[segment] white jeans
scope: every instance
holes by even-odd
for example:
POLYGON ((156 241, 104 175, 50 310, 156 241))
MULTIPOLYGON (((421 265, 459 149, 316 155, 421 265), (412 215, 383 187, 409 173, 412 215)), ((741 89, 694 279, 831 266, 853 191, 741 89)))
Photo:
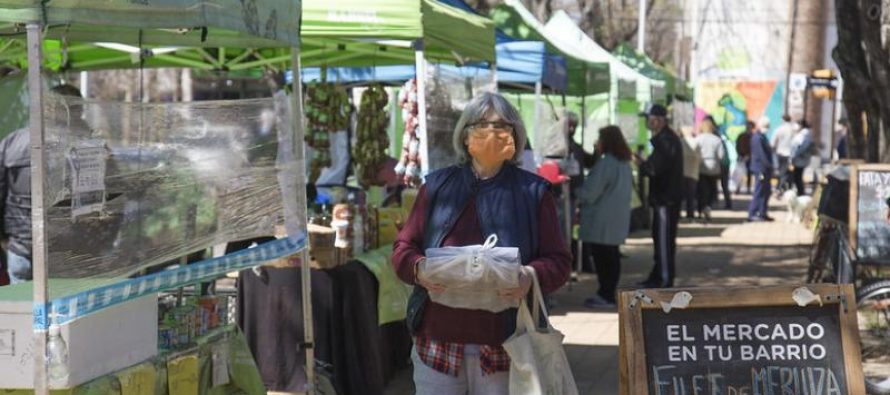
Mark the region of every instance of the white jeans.
POLYGON ((457 377, 442 373, 431 368, 421 361, 416 351, 412 348, 413 376, 416 390, 415 395, 508 395, 509 372, 500 372, 483 376, 481 369, 479 355, 479 345, 466 345, 463 361, 457 377))

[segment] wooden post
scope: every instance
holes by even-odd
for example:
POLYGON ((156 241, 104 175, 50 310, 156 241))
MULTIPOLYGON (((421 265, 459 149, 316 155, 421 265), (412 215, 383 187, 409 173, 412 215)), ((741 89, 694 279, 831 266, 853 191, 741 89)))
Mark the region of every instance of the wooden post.
POLYGON ((32 206, 31 218, 32 222, 32 248, 34 323, 34 387, 36 395, 49 395, 47 348, 48 309, 47 264, 47 254, 44 200, 44 184, 46 169, 45 153, 43 147, 45 134, 44 127, 43 77, 41 73, 43 57, 42 50, 43 26, 38 23, 30 23, 26 25, 27 35, 28 79, 30 107, 29 120, 31 147, 31 184, 32 206))

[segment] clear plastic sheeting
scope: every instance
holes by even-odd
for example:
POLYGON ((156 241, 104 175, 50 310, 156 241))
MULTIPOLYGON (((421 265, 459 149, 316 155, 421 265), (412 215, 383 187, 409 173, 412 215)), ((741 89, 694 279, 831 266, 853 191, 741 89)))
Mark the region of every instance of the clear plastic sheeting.
POLYGON ((143 269, 170 262, 220 243, 285 233, 285 227, 292 238, 305 227, 305 181, 301 138, 295 137, 289 100, 282 92, 273 98, 232 101, 210 101, 183 103, 130 103, 90 101, 47 93, 45 101, 47 170, 45 188, 48 272, 50 278, 124 277, 141 273, 143 269))
POLYGON ((488 69, 475 67, 460 68, 452 66, 435 64, 427 62, 426 67, 426 82, 427 134, 428 158, 430 171, 456 164, 456 156, 453 148, 452 139, 455 127, 464 109, 477 93, 488 91, 492 92, 496 90, 494 75, 488 69))

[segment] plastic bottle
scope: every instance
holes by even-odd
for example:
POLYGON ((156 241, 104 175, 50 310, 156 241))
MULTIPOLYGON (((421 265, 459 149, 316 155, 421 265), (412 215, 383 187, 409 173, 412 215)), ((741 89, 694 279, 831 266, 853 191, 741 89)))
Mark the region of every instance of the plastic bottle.
POLYGON ((67 383, 69 374, 68 355, 67 345, 61 334, 60 325, 54 324, 49 327, 49 336, 47 344, 47 348, 49 369, 49 377, 51 383, 57 383, 62 386, 67 383))

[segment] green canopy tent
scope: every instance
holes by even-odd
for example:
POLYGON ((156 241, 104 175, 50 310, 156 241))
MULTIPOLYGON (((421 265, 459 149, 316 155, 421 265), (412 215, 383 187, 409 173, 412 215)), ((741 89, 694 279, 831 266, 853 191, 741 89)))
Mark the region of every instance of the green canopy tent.
MULTIPOLYGON (((657 64, 645 54, 639 52, 627 43, 622 43, 612 52, 615 56, 644 75, 656 80, 660 80, 665 82, 665 94, 661 96, 677 96, 687 98, 691 98, 691 90, 685 82, 679 81, 674 74, 662 66, 657 64)), ((656 100, 660 98, 653 98, 656 100)))
MULTIPOLYGON (((435 0, 390 0, 369 2, 360 0, 306 0, 303 4, 301 38, 304 45, 303 61, 305 65, 333 67, 400 65, 415 65, 417 76, 427 76, 427 62, 456 65, 480 62, 495 63, 495 28, 491 20, 435 0)), ((421 174, 428 174, 431 162, 429 144, 433 136, 429 134, 427 113, 426 80, 418 77, 418 108, 421 174)))
MULTIPOLYGON (((294 68, 299 68, 299 34, 300 2, 291 0, 261 0, 245 2, 237 0, 218 0, 211 3, 198 0, 159 0, 151 2, 124 0, 61 0, 49 2, 38 0, 0 0, 0 33, 5 39, 0 48, 26 51, 26 61, 22 66, 45 65, 43 49, 54 44, 44 42, 45 38, 59 42, 65 56, 76 53, 70 50, 79 48, 67 43, 96 42, 138 46, 137 63, 143 64, 146 55, 141 49, 164 45, 198 47, 275 48, 288 52, 294 68)), ((47 338, 50 305, 47 278, 47 220, 44 202, 47 159, 45 148, 43 82, 41 67, 28 67, 29 104, 30 110, 33 239, 33 286, 35 392, 40 395, 49 393, 47 338)), ((311 310, 306 308, 309 300, 309 265, 303 265, 303 280, 304 317, 307 329, 312 327, 311 310)), ((179 272, 191 274, 192 267, 186 266, 164 272, 172 275, 171 280, 151 292, 180 287, 185 283, 176 281, 179 272)), ((297 78, 293 98, 294 112, 297 118, 302 116, 300 84, 297 78)), ((293 122, 295 149, 299 148, 302 140, 302 122, 293 122)), ((305 236, 305 229, 289 229, 291 238, 305 236)), ((314 380, 312 364, 307 364, 309 381, 314 380)), ((307 360, 314 360, 311 348, 306 348, 307 360)), ((312 344, 312 332, 307 330, 306 341, 312 344)), ((129 294, 133 297, 145 293, 141 290, 129 294)))
POLYGON ((495 42, 494 25, 491 20, 442 3, 435 0, 392 0, 380 1, 348 0, 305 0, 303 4, 301 35, 304 51, 302 60, 304 65, 333 66, 362 66, 396 64, 409 64, 415 61, 415 48, 422 48, 425 59, 458 64, 495 60, 495 42))
POLYGON ((530 11, 523 6, 519 0, 508 0, 491 11, 490 15, 497 25, 505 34, 518 39, 523 39, 546 42, 548 51, 563 56, 566 61, 566 67, 568 75, 568 84, 565 94, 575 96, 586 96, 601 93, 608 93, 610 88, 609 66, 608 62, 592 62, 574 49, 567 46, 562 40, 552 36, 545 28, 543 24, 534 17, 530 11))
POLYGON ((610 66, 612 83, 609 97, 609 110, 608 119, 597 121, 620 125, 629 144, 636 146, 639 141, 646 141, 648 133, 644 124, 637 115, 642 103, 652 102, 653 90, 663 90, 665 86, 664 81, 643 74, 600 46, 583 32, 564 11, 557 11, 546 25, 546 29, 555 37, 564 41, 566 46, 575 47, 576 51, 592 61, 608 62, 610 66), (630 114, 626 109, 634 109, 630 114))
MULTIPOLYGON (((549 52, 563 56, 566 62, 567 80, 567 88, 563 95, 581 97, 582 113, 586 114, 586 97, 603 94, 608 95, 611 89, 610 65, 606 62, 594 62, 587 58, 576 49, 570 46, 562 39, 554 36, 546 30, 545 26, 533 16, 530 11, 523 6, 519 0, 507 0, 493 10, 490 15, 497 25, 505 34, 521 39, 540 41, 545 43, 549 52)), ((535 90, 535 118, 531 124, 536 126, 543 102, 541 87, 538 83, 535 90)), ((567 106, 570 101, 563 100, 567 106)))

